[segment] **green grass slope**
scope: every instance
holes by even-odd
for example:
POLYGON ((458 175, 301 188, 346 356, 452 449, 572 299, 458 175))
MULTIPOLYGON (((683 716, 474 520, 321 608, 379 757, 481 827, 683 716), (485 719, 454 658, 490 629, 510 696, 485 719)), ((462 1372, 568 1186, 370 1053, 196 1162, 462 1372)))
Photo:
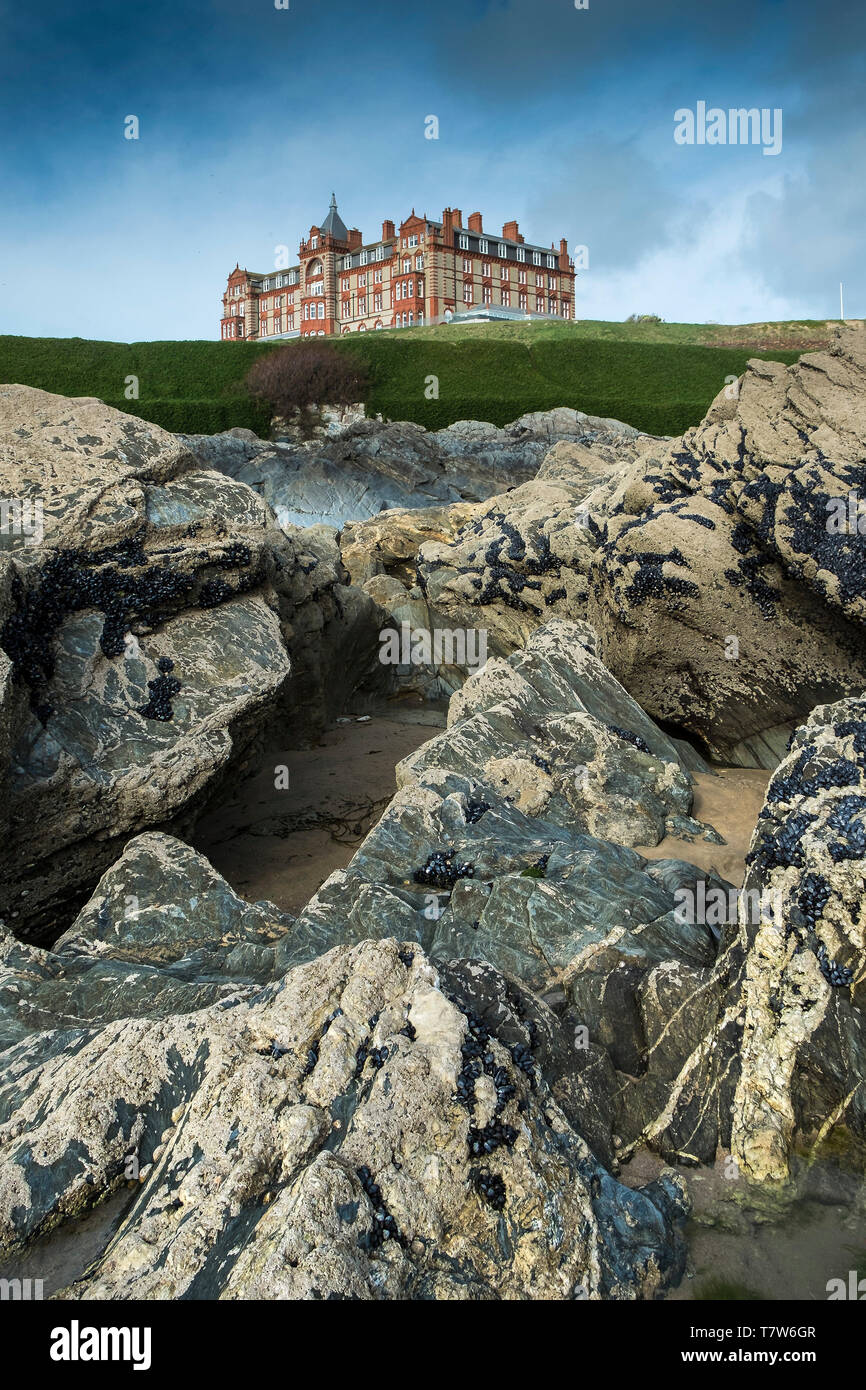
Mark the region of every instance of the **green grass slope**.
MULTIPOLYGON (((524 413, 564 405, 620 419, 653 433, 676 434, 699 421, 728 376, 740 375, 751 355, 793 363, 801 352, 827 345, 834 325, 823 321, 737 325, 531 321, 417 328, 351 336, 334 342, 339 349, 362 357, 370 371, 369 411, 438 428, 467 417, 504 425, 524 413)), ((131 343, 0 336, 0 381, 18 382, 73 396, 93 396, 175 431, 211 433, 237 425, 267 433, 268 411, 247 398, 242 379, 254 360, 275 345, 194 341, 131 343), (126 399, 128 377, 137 377, 139 399, 126 399)))

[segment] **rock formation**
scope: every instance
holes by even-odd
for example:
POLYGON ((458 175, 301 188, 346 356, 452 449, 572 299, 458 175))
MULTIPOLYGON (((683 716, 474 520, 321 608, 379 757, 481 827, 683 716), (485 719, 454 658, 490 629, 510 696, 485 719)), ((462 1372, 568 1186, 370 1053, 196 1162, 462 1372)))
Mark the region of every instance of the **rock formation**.
POLYGON ((23 387, 0 390, 0 485, 4 496, 41 509, 39 534, 6 529, 0 564, 0 639, 5 665, 3 720, 8 800, 0 908, 16 932, 56 933, 132 832, 188 817, 249 746, 275 709, 315 711, 320 727, 375 663, 381 615, 369 597, 347 586, 332 533, 315 530, 287 537, 254 491, 216 472, 202 470, 176 437, 92 400, 72 400, 23 387))
POLYGON ((436 434, 366 421, 305 445, 270 446, 240 434, 182 441, 100 404, 0 387, 0 472, 8 496, 45 505, 40 531, 6 528, 0 566, 0 646, 4 655, 0 757, 7 793, 0 965, 0 1257, 21 1257, 39 1237, 116 1197, 119 1226, 93 1263, 73 1270, 66 1298, 642 1299, 662 1296, 685 1269, 686 1181, 668 1168, 640 1187, 619 1180, 638 1149, 684 1169, 726 1158, 743 1180, 738 1202, 776 1212, 802 1191, 865 1200, 866 680, 863 544, 855 495, 864 478, 866 332, 854 325, 791 369, 752 362, 733 401, 721 396, 700 426, 669 442, 563 410, 498 431, 471 422, 436 434), (274 720, 309 738, 352 691, 397 683, 450 698, 447 726, 397 766, 397 792, 346 868, 331 874, 297 917, 243 899, 182 839, 204 803, 253 756, 274 720), (741 888, 666 852, 665 840, 724 843, 693 803, 710 767, 684 730, 715 758, 774 767, 741 888), (420 672, 386 670, 376 657, 383 627, 483 627, 490 660, 478 671, 441 661, 420 672), (714 898, 727 905, 719 916, 694 907, 714 898))

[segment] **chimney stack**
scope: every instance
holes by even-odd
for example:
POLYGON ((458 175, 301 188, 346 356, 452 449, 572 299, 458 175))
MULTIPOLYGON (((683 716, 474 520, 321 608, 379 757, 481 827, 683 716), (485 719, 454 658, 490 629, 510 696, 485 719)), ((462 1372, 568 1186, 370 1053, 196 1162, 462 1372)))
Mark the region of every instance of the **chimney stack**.
POLYGON ((510 221, 503 225, 502 235, 505 240, 513 241, 522 244, 524 240, 523 236, 520 234, 517 221, 510 221))
POLYGON ((391 220, 384 220, 382 224, 382 240, 384 241, 395 238, 395 223, 391 220))
POLYGON ((470 214, 468 224, 471 231, 478 234, 483 233, 482 218, 482 214, 476 211, 470 214))
POLYGON ((452 214, 453 226, 457 228, 462 228, 462 211, 458 208, 454 208, 452 214))
POLYGON ((363 239, 360 230, 356 228, 351 228, 348 233, 348 245, 351 250, 356 249, 361 246, 363 239))

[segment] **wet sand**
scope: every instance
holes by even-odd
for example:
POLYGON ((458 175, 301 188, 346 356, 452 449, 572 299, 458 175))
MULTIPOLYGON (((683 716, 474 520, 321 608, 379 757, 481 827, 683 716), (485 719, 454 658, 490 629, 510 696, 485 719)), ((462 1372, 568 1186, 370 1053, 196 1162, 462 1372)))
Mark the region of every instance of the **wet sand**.
POLYGON ((220 804, 200 819, 191 840, 239 895, 251 901, 266 899, 295 916, 332 872, 349 864, 358 846, 381 815, 395 791, 395 765, 445 726, 445 707, 426 703, 416 696, 404 696, 334 724, 314 747, 296 751, 274 743, 261 754, 259 770, 241 781, 220 804), (286 768, 288 786, 275 786, 277 768, 286 768))
MULTIPOLYGON (((700 1299, 826 1301, 828 1280, 848 1277, 848 1272, 866 1261, 866 1217, 849 1206, 808 1201, 798 1202, 781 1222, 762 1222, 740 1210, 734 1196, 739 1181, 731 1175, 730 1160, 720 1159, 714 1167, 678 1170, 686 1182, 694 1209, 687 1228, 688 1258, 686 1274, 681 1283, 664 1296, 673 1302, 700 1299)), ((654 1180, 665 1165, 658 1156, 642 1149, 622 1170, 618 1180, 633 1188, 654 1180)))
POLYGON ((694 800, 691 814, 696 819, 713 826, 726 841, 727 845, 716 845, 700 839, 691 842, 669 836, 653 847, 636 846, 637 851, 647 859, 680 858, 705 870, 713 870, 737 888, 741 887, 745 872, 745 858, 772 773, 759 769, 721 768, 717 775, 696 774, 694 800))

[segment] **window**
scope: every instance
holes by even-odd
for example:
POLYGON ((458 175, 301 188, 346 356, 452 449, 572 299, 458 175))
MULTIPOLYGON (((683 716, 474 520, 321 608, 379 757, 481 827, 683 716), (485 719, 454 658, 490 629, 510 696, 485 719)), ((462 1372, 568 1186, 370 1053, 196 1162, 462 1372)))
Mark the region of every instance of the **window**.
POLYGON ((344 319, 351 317, 351 300, 347 299, 341 302, 341 317, 344 319))
POLYGON ((367 301, 366 296, 360 296, 358 303, 358 311, 359 315, 366 315, 367 311, 367 301))
POLYGON ((319 240, 318 236, 312 236, 311 241, 311 249, 317 249, 319 240))
POLYGON ((556 301, 552 296, 548 300, 548 313, 554 315, 556 314, 556 301))
POLYGON ((482 290, 482 303, 486 305, 491 304, 491 286, 484 286, 482 290))
POLYGON ((532 254, 533 265, 541 265, 541 254, 535 250, 532 254))
POLYGON ((374 270, 374 284, 382 284, 383 273, 381 269, 374 270))
POLYGON ((408 325, 412 327, 414 320, 414 315, 411 310, 408 314, 408 325))
POLYGON ((402 264, 402 273, 407 274, 410 272, 412 267, 410 258, 404 258, 402 264))
POLYGON ((517 261, 521 263, 525 262, 525 248, 519 246, 516 251, 517 261))
POLYGON ((526 292, 519 292, 519 308, 522 310, 527 310, 528 307, 527 296, 526 292))
POLYGON ((469 249, 469 240, 468 235, 460 233, 458 244, 460 249, 469 249))
POLYGON ((548 275, 547 280, 547 286, 549 290, 557 290, 557 281, 555 276, 548 275))
POLYGON ((535 301, 535 309, 537 313, 543 313, 543 306, 544 302, 542 296, 537 295, 535 301))
POLYGON ((535 279, 535 283, 537 288, 542 288, 544 285, 544 277, 541 273, 536 273, 535 279))
POLYGON ((417 255, 415 259, 415 267, 416 271, 421 271, 423 268, 423 255, 417 255))
POLYGON ((296 269, 289 272, 288 279, 288 283, 291 285, 296 285, 299 280, 299 271, 296 269))
POLYGON ((491 277, 491 266, 490 262, 483 262, 482 265, 482 273, 481 271, 483 277, 491 277))
POLYGON ((504 281, 508 281, 509 277, 509 268, 507 264, 500 264, 500 278, 504 281))
POLYGON ((551 254, 547 254, 547 264, 548 268, 554 268, 555 262, 554 256, 551 254))
POLYGON ((384 257, 385 249, 383 245, 379 245, 376 249, 375 254, 375 260, 381 261, 384 257))
POLYGON ((382 293, 374 294, 374 312, 380 312, 382 309, 382 293))
POLYGON ((408 246, 411 248, 417 246, 419 240, 417 234, 411 235, 408 239, 408 246))
POLYGON ((325 306, 323 302, 320 302, 318 306, 318 319, 325 319, 325 306))
POLYGON ((471 281, 465 281, 463 288, 463 298, 465 303, 471 304, 473 299, 473 294, 471 281))
POLYGON ((482 255, 488 255, 488 242, 485 238, 479 241, 479 250, 482 255))
POLYGON ((570 303, 567 301, 562 301, 562 316, 566 319, 570 319, 571 315, 570 310, 570 303))
POLYGON ((463 257, 463 273, 467 274, 471 273, 472 267, 472 263, 470 257, 463 257))
POLYGON ((359 264, 363 265, 367 265, 368 256, 368 252, 365 250, 361 250, 359 258, 359 264))
POLYGON ((498 254, 501 259, 505 259, 507 256, 507 246, 501 242, 498 246, 498 254))
POLYGON ((341 289, 343 293, 348 293, 350 289, 350 282, 348 277, 343 277, 341 284, 341 289))
POLYGON ((510 307, 511 299, 510 290, 506 289, 503 289, 501 295, 501 302, 504 307, 510 307))
POLYGON ((367 284, 367 277, 366 273, 358 276, 358 284, 359 288, 366 288, 367 284))
POLYGON ((520 269, 518 272, 518 280, 519 284, 525 285, 527 282, 527 271, 524 269, 520 269))

